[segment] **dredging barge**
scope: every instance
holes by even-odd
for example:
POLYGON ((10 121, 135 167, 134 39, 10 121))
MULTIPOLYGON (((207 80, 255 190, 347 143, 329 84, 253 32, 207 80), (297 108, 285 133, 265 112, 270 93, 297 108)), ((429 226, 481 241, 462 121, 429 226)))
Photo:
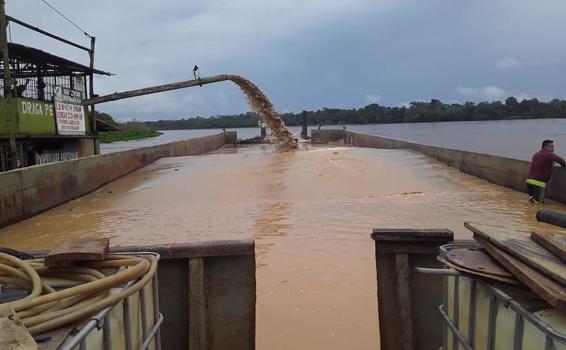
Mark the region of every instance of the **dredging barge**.
MULTIPOLYGON (((142 246, 119 249, 134 253, 138 251, 158 252, 161 256, 158 269, 159 283, 159 306, 164 319, 160 334, 163 348, 251 349, 255 347, 256 317, 256 261, 254 241, 213 242, 194 244, 174 244, 163 246, 142 246)), ((437 349, 442 342, 442 318, 438 308, 442 301, 443 290, 440 278, 415 272, 415 267, 436 268, 443 266, 435 259, 439 254, 439 246, 453 242, 450 231, 439 230, 398 230, 394 235, 390 229, 380 228, 375 231, 379 301, 381 348, 404 349, 437 349), (404 294, 416 302, 399 306, 397 300, 404 294), (399 335, 408 329, 412 329, 412 337, 399 335), (401 288, 403 282, 412 289, 401 288), (398 340, 404 340, 406 345, 399 345, 398 340), (423 303, 432 310, 422 308, 423 303), (389 338, 397 342, 389 343, 389 338)), ((205 153, 234 142, 236 133, 226 132, 217 135, 151 147, 15 170, 2 173, 3 181, 10 181, 12 186, 1 187, 2 203, 8 204, 2 208, 3 225, 16 222, 83 195, 162 157, 205 153), (50 196, 38 195, 49 192, 50 196)), ((458 155, 457 159, 467 161, 466 169, 471 172, 481 159, 504 164, 497 157, 444 149, 435 151, 440 155, 458 155)), ((321 130, 313 133, 313 138, 321 140, 319 132, 336 135, 340 138, 347 134, 350 140, 372 140, 376 142, 391 142, 377 137, 340 130, 332 131, 321 130)), ((527 166, 526 162, 510 161, 511 165, 522 164, 527 166)), ((454 309, 448 305, 447 314, 451 315, 454 309)), ((560 186, 560 178, 556 177, 556 186, 560 186)))
MULTIPOLYGON (((146 275, 114 285, 119 291, 108 292, 101 300, 115 293, 121 293, 143 280, 144 287, 106 308, 92 318, 69 328, 57 345, 46 345, 59 336, 42 334, 44 325, 28 309, 48 307, 50 317, 58 320, 63 309, 51 309, 54 297, 39 297, 33 305, 15 300, 6 301, 18 311, 41 346, 80 348, 253 349, 256 345, 256 249, 253 240, 239 240, 122 247, 105 256, 111 261, 121 261, 123 266, 99 262, 81 268, 112 267, 116 276, 137 265, 146 275)), ((450 230, 415 230, 378 228, 372 234, 376 244, 376 257, 381 349, 483 348, 500 348, 502 339, 511 337, 512 349, 533 348, 524 332, 535 318, 506 294, 448 269, 439 269, 438 254, 450 255, 453 235, 450 230), (475 337, 482 332, 475 322, 476 312, 469 312, 464 319, 464 309, 475 310, 471 305, 485 303, 485 299, 475 298, 473 290, 489 291, 488 319, 485 336, 475 337), (498 310, 504 308, 516 311, 513 333, 497 333, 498 310), (437 274, 446 275, 443 288, 437 274)), ((13 224, 86 194, 161 158, 203 154, 234 143, 237 135, 231 131, 216 135, 108 155, 87 157, 46 165, 11 170, 0 174, 0 227, 13 224)), ((408 149, 423 153, 460 170, 499 185, 522 190, 528 164, 520 161, 411 143, 341 130, 317 130, 312 136, 314 142, 342 141, 344 145, 386 149, 408 149)), ((14 45, 10 47, 22 60, 35 54, 57 63, 54 73, 69 76, 66 96, 57 96, 61 103, 72 102, 84 117, 84 107, 129 97, 228 80, 239 80, 236 76, 223 75, 96 97, 92 88, 92 74, 106 74, 93 68, 94 44, 89 48, 83 48, 91 57, 90 67, 75 64, 50 55, 14 45), (79 104, 70 91, 80 85, 83 100, 79 104), (88 75, 91 99, 86 99, 88 75)), ((19 85, 26 84, 27 65, 24 61, 18 68, 17 84, 11 84, 9 75, 4 78, 4 96, 12 98, 10 125, 4 124, 4 130, 18 130, 24 133, 54 133, 55 117, 42 112, 50 109, 49 101, 40 103, 28 101, 24 97, 46 98, 44 76, 37 77, 37 96, 25 96, 19 85), (27 118, 40 108, 49 128, 36 130, 25 122, 27 118), (15 105, 23 106, 17 112, 15 105)), ((96 119, 85 119, 74 141, 73 154, 64 159, 96 153, 96 119)), ((33 281, 33 296, 52 285, 40 287, 31 268, 49 274, 45 261, 33 259, 22 266, 33 281)), ((549 187, 550 198, 564 203, 566 192, 564 171, 560 169, 549 187)), ((9 157, 2 151, 2 171, 20 166, 13 155, 18 153, 17 132, 11 132, 9 157)), ((536 322, 544 340, 535 341, 543 348, 557 348, 564 338, 536 322)), ((114 277, 92 269, 81 278, 93 283, 114 277)), ((5 326, 22 326, 8 309, 0 318, 5 326)), ((60 290, 51 294, 66 295, 78 285, 53 283, 60 290)), ((30 150, 20 147, 19 158, 25 161, 30 150)), ((4 270, 27 279, 11 265, 4 270)), ((88 300, 76 307, 90 308, 88 300)), ((2 54, 7 57, 7 45, 2 54)), ((70 132, 61 128, 57 132, 70 132)), ((13 266, 21 266, 14 260, 13 266)))

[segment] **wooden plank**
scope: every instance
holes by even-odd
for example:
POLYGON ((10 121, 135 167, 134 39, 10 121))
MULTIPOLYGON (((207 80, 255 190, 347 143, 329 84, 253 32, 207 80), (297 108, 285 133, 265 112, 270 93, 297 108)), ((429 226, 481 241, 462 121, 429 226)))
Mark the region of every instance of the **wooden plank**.
POLYGON ((562 235, 553 234, 549 233, 543 233, 533 232, 531 235, 531 239, 538 243, 561 259, 562 261, 566 261, 566 238, 562 235))
POLYGON ((373 240, 380 242, 386 241, 389 242, 424 242, 428 243, 433 242, 447 242, 453 240, 454 233, 450 230, 446 229, 392 229, 388 228, 380 229, 375 228, 371 236, 373 240))
POLYGON ((566 289, 558 283, 542 274, 536 270, 525 264, 518 259, 500 249, 478 235, 474 234, 475 238, 488 253, 514 274, 517 278, 548 303, 557 309, 566 310, 566 289))
POLYGON ((494 245, 524 262, 540 272, 566 286, 566 264, 543 247, 531 240, 529 236, 522 234, 513 234, 503 228, 495 226, 465 223, 465 227, 469 229, 476 235, 488 241, 494 245))
POLYGON ((68 240, 63 242, 53 249, 45 258, 45 264, 48 266, 61 266, 76 261, 91 261, 104 260, 108 251, 109 245, 109 238, 98 238, 96 239, 88 239, 68 240))

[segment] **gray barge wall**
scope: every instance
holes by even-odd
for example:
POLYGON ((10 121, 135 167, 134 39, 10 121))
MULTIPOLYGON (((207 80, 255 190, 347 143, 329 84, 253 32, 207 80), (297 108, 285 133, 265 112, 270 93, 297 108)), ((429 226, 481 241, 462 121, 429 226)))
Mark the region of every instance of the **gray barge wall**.
MULTIPOLYGON (((526 191, 525 181, 530 167, 530 162, 526 161, 479 153, 465 151, 420 144, 373 135, 353 132, 348 130, 312 130, 312 139, 321 142, 329 142, 343 139, 344 143, 352 146, 388 149, 406 149, 416 151, 424 154, 468 174, 473 175, 490 182, 522 192, 526 191)), ((566 168, 554 167, 552 178, 547 187, 546 197, 566 204, 566 168)))
POLYGON ((153 162, 159 158, 202 154, 217 149, 226 144, 236 142, 236 132, 226 132, 216 135, 201 137, 154 146, 119 152, 82 158, 66 161, 22 168, 0 173, 0 228, 25 219, 58 205, 93 191, 114 180, 153 162))
MULTIPOLYGON (((160 313, 165 317, 160 330, 162 349, 195 350, 255 350, 256 307, 255 245, 253 240, 230 240, 228 241, 211 241, 174 244, 148 245, 110 248, 110 252, 154 252, 160 255, 157 273, 159 304, 160 313)), ((45 255, 49 251, 29 251, 35 255, 45 255)))
POLYGON ((159 253, 158 280, 160 312, 164 315, 164 322, 161 328, 161 337, 162 349, 215 350, 255 350, 255 317, 256 291, 254 242, 250 240, 220 241, 152 246, 116 247, 111 250, 124 252, 149 251, 159 253))
POLYGON ((415 267, 442 268, 442 264, 437 259, 440 246, 453 241, 453 232, 446 229, 426 229, 422 230, 408 229, 374 229, 371 236, 375 243, 378 301, 378 309, 381 350, 438 350, 442 344, 442 319, 437 307, 442 303, 442 276, 426 275, 416 272, 415 267))

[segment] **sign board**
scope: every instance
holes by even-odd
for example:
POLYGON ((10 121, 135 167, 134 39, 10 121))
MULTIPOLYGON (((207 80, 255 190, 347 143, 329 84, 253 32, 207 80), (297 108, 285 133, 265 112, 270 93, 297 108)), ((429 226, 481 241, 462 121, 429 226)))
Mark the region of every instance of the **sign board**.
POLYGON ((86 135, 85 115, 83 106, 80 103, 82 99, 82 92, 59 86, 54 86, 54 92, 55 112, 57 128, 57 133, 60 135, 86 135))
POLYGON ((44 151, 40 154, 36 152, 35 155, 35 164, 44 164, 63 161, 73 159, 79 158, 79 153, 76 151, 69 151, 65 152, 61 151, 53 150, 51 151, 44 151))
POLYGON ((19 126, 18 133, 26 135, 55 135, 54 109, 54 104, 41 101, 26 99, 17 99, 17 105, 19 118, 19 126))

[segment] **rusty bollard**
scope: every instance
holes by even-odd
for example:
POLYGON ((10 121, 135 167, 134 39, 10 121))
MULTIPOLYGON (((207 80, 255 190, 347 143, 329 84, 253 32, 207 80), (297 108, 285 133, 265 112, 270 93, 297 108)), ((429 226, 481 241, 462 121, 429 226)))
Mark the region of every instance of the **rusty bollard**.
POLYGON ((445 229, 374 229, 371 237, 375 241, 378 297, 378 309, 381 350, 438 350, 442 344, 442 323, 438 307, 442 302, 442 281, 441 276, 424 275, 416 272, 415 267, 441 268, 441 264, 437 260, 440 246, 453 241, 453 232, 445 229))

